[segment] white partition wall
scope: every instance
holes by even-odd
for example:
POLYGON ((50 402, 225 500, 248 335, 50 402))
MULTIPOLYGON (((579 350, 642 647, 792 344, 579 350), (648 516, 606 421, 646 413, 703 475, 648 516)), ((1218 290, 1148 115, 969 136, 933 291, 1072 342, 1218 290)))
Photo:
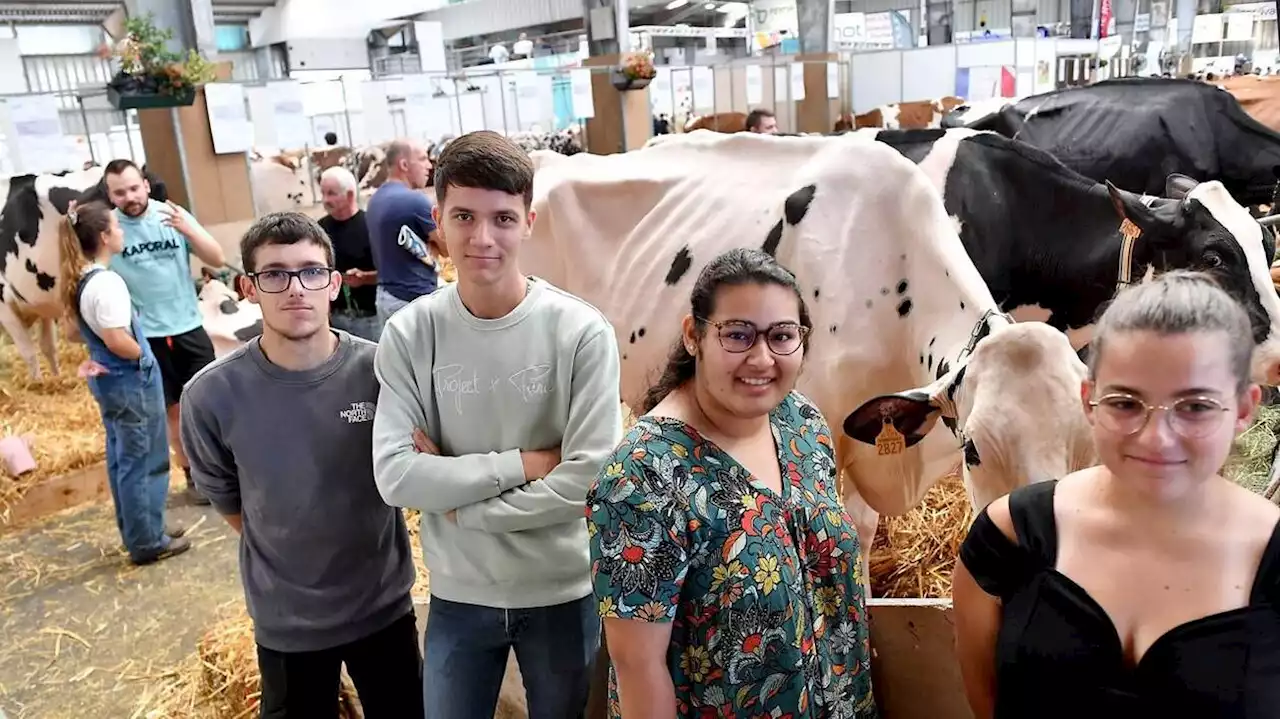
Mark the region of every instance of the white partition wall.
POLYGON ((902 51, 902 100, 907 101, 932 99, 953 94, 955 86, 956 54, 952 46, 941 46, 906 51, 902 51))
POLYGON ((851 57, 851 73, 853 90, 852 105, 855 114, 865 113, 881 105, 902 101, 902 75, 903 63, 901 50, 881 52, 856 54, 851 57))

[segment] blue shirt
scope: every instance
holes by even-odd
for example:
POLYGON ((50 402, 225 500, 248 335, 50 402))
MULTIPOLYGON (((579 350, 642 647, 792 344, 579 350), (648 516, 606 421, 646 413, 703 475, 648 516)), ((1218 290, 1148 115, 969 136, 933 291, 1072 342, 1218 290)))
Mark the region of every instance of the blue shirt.
POLYGON ((372 256, 378 275, 379 287, 398 299, 407 302, 435 291, 437 287, 437 267, 425 263, 403 244, 418 245, 425 249, 429 234, 437 228, 431 216, 432 202, 422 193, 411 189, 401 182, 388 181, 379 188, 370 199, 365 212, 372 256))
POLYGON ((170 210, 157 201, 148 201, 147 211, 135 219, 116 209, 116 214, 124 234, 124 250, 111 259, 109 267, 123 278, 128 288, 144 334, 147 338, 170 337, 188 332, 203 326, 190 265, 190 248, 185 236, 162 221, 170 210))

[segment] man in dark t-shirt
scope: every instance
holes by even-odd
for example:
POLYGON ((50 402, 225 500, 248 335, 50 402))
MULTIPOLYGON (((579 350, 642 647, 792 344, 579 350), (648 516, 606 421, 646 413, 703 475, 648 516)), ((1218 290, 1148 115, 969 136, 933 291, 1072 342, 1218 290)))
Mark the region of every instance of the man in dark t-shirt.
POLYGON ((334 248, 335 269, 343 274, 343 283, 339 294, 331 304, 331 324, 354 335, 376 342, 380 336, 382 323, 377 315, 376 298, 378 277, 373 260, 365 213, 359 209, 356 194, 356 180, 350 171, 342 167, 332 167, 322 173, 320 183, 323 204, 328 214, 318 221, 331 240, 334 248))
POLYGON ((367 226, 378 279, 376 299, 378 316, 383 323, 398 310, 419 297, 434 292, 439 282, 435 256, 443 253, 432 215, 432 202, 422 191, 425 187, 430 165, 426 150, 418 142, 411 140, 397 140, 388 147, 384 161, 387 171, 387 180, 374 194, 367 205, 367 226))

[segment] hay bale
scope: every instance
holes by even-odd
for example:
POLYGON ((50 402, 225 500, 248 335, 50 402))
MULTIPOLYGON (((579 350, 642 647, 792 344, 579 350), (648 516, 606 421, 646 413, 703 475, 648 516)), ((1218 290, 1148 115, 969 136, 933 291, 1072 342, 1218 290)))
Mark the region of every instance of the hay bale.
POLYGON ((61 375, 52 377, 46 364, 41 380, 31 380, 26 365, 11 342, 0 342, 0 419, 0 436, 33 434, 32 452, 37 464, 36 469, 17 478, 10 477, 0 469, 0 523, 7 521, 8 509, 33 487, 52 478, 98 464, 105 460, 105 435, 98 408, 84 380, 77 377, 76 369, 88 356, 84 345, 66 342, 59 338, 57 348, 61 375))
POLYGON ((969 527, 972 511, 960 474, 956 472, 950 474, 930 489, 919 506, 907 514, 895 517, 881 517, 871 549, 870 565, 872 596, 888 598, 949 598, 951 594, 951 575, 960 546, 969 527))
POLYGON ((1271 488, 1271 470, 1278 443, 1277 435, 1280 431, 1280 406, 1259 406, 1253 424, 1235 439, 1231 452, 1222 470, 1224 477, 1260 495, 1267 496, 1271 488))

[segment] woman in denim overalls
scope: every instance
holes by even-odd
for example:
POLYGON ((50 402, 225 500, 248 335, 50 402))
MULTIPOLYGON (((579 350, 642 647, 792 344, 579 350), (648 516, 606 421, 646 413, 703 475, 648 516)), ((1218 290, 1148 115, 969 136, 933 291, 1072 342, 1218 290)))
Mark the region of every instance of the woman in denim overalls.
POLYGON ((179 530, 166 531, 164 519, 169 482, 169 457, 164 400, 159 372, 149 345, 145 342, 122 278, 106 268, 110 257, 123 249, 123 234, 113 211, 100 201, 72 207, 60 229, 63 298, 70 318, 78 323, 80 338, 89 347, 88 384, 99 406, 105 428, 108 477, 115 508, 117 526, 133 564, 147 564, 184 552, 190 545, 179 530))

